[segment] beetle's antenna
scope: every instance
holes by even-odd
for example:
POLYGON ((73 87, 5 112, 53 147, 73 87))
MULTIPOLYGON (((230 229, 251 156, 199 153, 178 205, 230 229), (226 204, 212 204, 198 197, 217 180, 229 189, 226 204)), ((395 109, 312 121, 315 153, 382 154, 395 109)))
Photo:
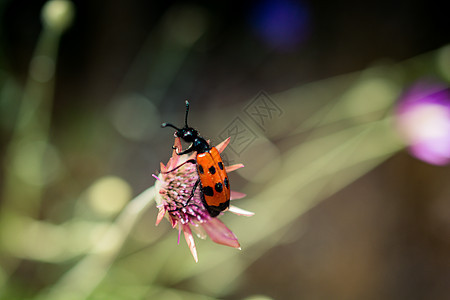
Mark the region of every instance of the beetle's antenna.
POLYGON ((188 117, 189 107, 189 103, 187 99, 186 101, 186 107, 185 122, 185 126, 188 127, 187 121, 188 117))
POLYGON ((161 127, 165 128, 163 127, 171 127, 177 130, 177 131, 181 130, 172 124, 170 123, 163 123, 162 122, 161 127))

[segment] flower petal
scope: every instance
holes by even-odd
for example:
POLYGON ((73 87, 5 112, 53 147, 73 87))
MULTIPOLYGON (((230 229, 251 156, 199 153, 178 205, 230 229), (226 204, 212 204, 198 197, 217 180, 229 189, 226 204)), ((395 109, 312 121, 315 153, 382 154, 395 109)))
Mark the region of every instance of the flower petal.
POLYGON ((166 167, 169 170, 171 170, 177 166, 179 158, 179 156, 177 153, 177 149, 180 153, 182 151, 182 147, 181 142, 179 137, 175 138, 173 147, 174 147, 171 158, 170 158, 168 163, 166 167))
POLYGON ((158 226, 158 225, 164 217, 166 213, 166 210, 163 204, 162 207, 163 208, 160 208, 157 218, 155 225, 158 226))
POLYGON ((196 263, 197 261, 198 263, 198 258, 195 244, 193 236, 190 228, 189 225, 183 224, 182 227, 186 241, 196 263))
POLYGON ((175 218, 171 217, 169 217, 169 219, 171 223, 172 228, 175 228, 178 223, 178 222, 175 218))
POLYGON ((165 172, 171 171, 177 164, 179 158, 177 157, 172 156, 169 160, 166 166, 166 168, 165 172))
POLYGON ((229 211, 233 213, 238 215, 245 216, 249 217, 254 215, 256 213, 248 211, 237 207, 230 204, 228 212, 229 211))
POLYGON ((242 164, 233 164, 235 165, 227 166, 225 168, 226 172, 231 172, 244 167, 244 165, 242 164))
POLYGON ((233 200, 240 199, 246 196, 246 194, 240 192, 234 191, 232 189, 230 196, 230 200, 233 200))
POLYGON ((188 156, 187 155, 186 161, 189 160, 196 158, 197 153, 195 153, 197 152, 193 153, 188 156))
MULTIPOLYGON (((179 137, 176 137, 174 141, 174 147, 175 147, 179 149, 179 151, 182 151, 182 147, 181 140, 179 137)), ((174 154, 178 156, 176 153, 174 154)))
POLYGON ((228 138, 224 141, 220 143, 220 144, 216 146, 216 148, 219 152, 220 153, 226 148, 230 141, 231 137, 228 138))
POLYGON ((201 227, 197 225, 198 226, 193 226, 192 229, 195 233, 197 236, 198 237, 202 239, 206 239, 207 235, 204 229, 201 227))
POLYGON ((240 249, 240 245, 236 237, 232 231, 223 223, 219 219, 215 218, 212 218, 208 221, 201 224, 211 239, 213 241, 216 243, 240 249))

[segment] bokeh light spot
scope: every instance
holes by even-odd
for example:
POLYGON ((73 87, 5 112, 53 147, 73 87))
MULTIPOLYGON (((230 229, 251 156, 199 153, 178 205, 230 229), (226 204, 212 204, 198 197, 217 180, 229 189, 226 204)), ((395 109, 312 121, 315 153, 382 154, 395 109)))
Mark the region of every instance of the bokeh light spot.
POLYGON ((105 216, 110 216, 118 213, 131 198, 132 196, 132 190, 129 184, 121 178, 112 176, 107 176, 96 181, 88 190, 88 203, 93 210, 100 215, 105 216))
POLYGON ((59 177, 63 170, 58 150, 51 145, 43 141, 34 141, 32 142, 22 142, 17 149, 12 165, 13 170, 19 178, 28 183, 34 185, 45 185, 53 181, 59 177))
POLYGON ((255 32, 269 47, 273 47, 280 50, 294 50, 296 47, 307 39, 310 33, 310 13, 306 5, 297 1, 283 0, 279 1, 267 0, 259 3, 254 7, 250 17, 251 26, 255 32))
POLYGON ((74 6, 72 2, 67 0, 49 0, 44 6, 41 13, 41 17, 43 22, 48 28, 56 31, 61 32, 68 28, 71 24, 73 20, 75 12, 74 6))
POLYGON ((410 152, 416 157, 428 163, 438 165, 444 165, 450 163, 450 89, 442 83, 432 83, 428 81, 420 81, 406 91, 400 99, 396 109, 396 124, 398 132, 404 139, 409 148, 410 152))
POLYGON ((175 42, 187 47, 191 45, 199 39, 204 33, 206 29, 208 21, 206 12, 200 7, 189 5, 174 6, 167 14, 164 24, 168 38, 175 42))
POLYGON ((237 172, 248 181, 258 183, 263 183, 273 178, 274 174, 277 174, 281 166, 280 152, 276 146, 267 139, 258 139, 250 145, 240 156, 239 159, 245 162, 245 168, 239 169, 237 172), (258 156, 254 154, 258 152, 258 156))
POLYGON ((157 113, 157 110, 153 103, 147 98, 138 94, 128 94, 116 99, 113 103, 111 109, 111 119, 114 126, 119 133, 128 139, 138 141, 146 140, 152 137, 156 130, 160 128, 160 119, 157 113))

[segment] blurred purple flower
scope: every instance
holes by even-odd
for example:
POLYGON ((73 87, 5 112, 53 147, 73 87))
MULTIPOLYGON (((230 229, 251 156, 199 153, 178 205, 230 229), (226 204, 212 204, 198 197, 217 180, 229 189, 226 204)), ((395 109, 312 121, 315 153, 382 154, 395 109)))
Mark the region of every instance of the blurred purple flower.
POLYGON ((305 41, 309 34, 310 17, 308 8, 302 3, 298 1, 283 0, 279 1, 269 0, 257 3, 253 9, 250 19, 252 27, 258 36, 267 44, 272 47, 282 50, 292 50, 301 43, 305 41))
POLYGON ((427 82, 419 82, 406 91, 400 100, 396 109, 396 119, 397 127, 401 134, 408 144, 410 152, 416 157, 428 163, 436 165, 444 165, 450 163, 450 89, 447 85, 427 82))

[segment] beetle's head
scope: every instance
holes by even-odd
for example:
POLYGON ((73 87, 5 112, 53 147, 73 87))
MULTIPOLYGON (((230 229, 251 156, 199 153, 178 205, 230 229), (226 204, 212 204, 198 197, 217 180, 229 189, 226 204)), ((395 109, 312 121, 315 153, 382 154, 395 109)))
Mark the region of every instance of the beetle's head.
POLYGON ((177 127, 170 123, 164 123, 160 126, 163 127, 171 127, 177 130, 175 133, 175 136, 180 138, 184 140, 184 141, 188 143, 192 143, 198 136, 198 131, 193 128, 188 126, 187 121, 188 114, 189 108, 189 103, 190 102, 186 101, 186 109, 185 122, 185 126, 181 129, 177 127))
POLYGON ((178 137, 182 139, 187 143, 192 143, 198 136, 198 131, 193 128, 189 127, 184 127, 182 128, 177 130, 175 134, 178 137))

